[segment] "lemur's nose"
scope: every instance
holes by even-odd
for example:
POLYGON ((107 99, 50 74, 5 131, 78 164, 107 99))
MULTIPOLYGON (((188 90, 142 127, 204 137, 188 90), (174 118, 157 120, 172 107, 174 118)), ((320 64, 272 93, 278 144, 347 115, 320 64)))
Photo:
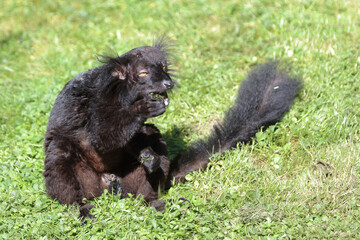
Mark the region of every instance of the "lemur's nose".
POLYGON ((174 87, 174 84, 172 80, 166 79, 167 80, 163 80, 163 85, 168 89, 170 89, 174 87))

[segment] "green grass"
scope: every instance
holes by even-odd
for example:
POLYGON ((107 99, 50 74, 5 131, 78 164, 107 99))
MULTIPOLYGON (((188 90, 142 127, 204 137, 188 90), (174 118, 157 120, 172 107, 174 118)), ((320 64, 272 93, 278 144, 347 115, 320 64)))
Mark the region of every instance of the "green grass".
POLYGON ((244 238, 299 239, 360 238, 360 143, 360 49, 360 7, 357 0, 298 0, 162 1, 60 1, 37 1, 1 0, 0 21, 0 239, 122 239, 239 239, 244 238), (179 87, 170 94, 171 102, 167 112, 153 121, 168 139, 171 157, 190 142, 206 135, 214 122, 218 121, 234 99, 239 83, 254 65, 272 58, 292 62, 293 73, 304 77, 304 87, 291 110, 280 123, 257 135, 252 144, 228 152, 222 157, 214 156, 210 168, 204 172, 188 174, 188 183, 178 185, 163 193, 162 199, 185 197, 190 200, 192 206, 175 204, 169 205, 164 213, 159 213, 131 198, 122 200, 115 196, 104 195, 92 202, 97 206, 92 212, 98 218, 95 222, 82 226, 77 218, 78 210, 74 207, 63 206, 46 195, 43 178, 43 137, 52 104, 65 83, 78 73, 99 65, 95 55, 114 51, 122 53, 138 46, 151 44, 154 37, 165 33, 176 42, 176 65, 179 87))

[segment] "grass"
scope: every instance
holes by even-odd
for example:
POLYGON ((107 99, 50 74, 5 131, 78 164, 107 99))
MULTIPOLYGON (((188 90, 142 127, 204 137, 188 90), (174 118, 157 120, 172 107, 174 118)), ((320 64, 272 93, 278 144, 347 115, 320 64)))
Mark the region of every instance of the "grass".
POLYGON ((179 1, 61 1, 20 1, 1 0, 0 25, 0 239, 239 239, 243 238, 298 239, 360 238, 360 193, 359 189, 360 159, 360 84, 359 80, 360 58, 360 8, 357 0, 281 0, 179 1), (92 202, 97 206, 93 211, 97 218, 95 222, 82 226, 77 218, 78 210, 74 207, 63 206, 46 195, 43 179, 43 137, 52 104, 65 83, 78 73, 98 65, 96 54, 116 51, 123 53, 137 46, 151 44, 154 37, 165 32, 176 42, 176 55, 179 87, 170 94, 171 102, 167 112, 153 121, 166 136, 172 158, 190 142, 206 135, 214 122, 218 121, 234 99, 239 83, 253 66, 270 58, 292 62, 293 73, 304 77, 304 87, 293 107, 280 123, 257 135, 252 144, 228 152, 222 157, 214 156, 210 168, 204 172, 188 174, 188 183, 178 185, 163 193, 162 199, 185 197, 191 201, 191 207, 177 203, 168 206, 164 213, 157 213, 154 209, 145 207, 132 198, 121 200, 117 196, 104 195, 92 202))

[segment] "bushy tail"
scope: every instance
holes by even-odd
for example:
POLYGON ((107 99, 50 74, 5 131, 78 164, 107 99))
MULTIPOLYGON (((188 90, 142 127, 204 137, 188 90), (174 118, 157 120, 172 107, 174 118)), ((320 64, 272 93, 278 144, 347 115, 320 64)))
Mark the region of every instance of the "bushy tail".
POLYGON ((289 77, 287 73, 280 71, 276 62, 271 62, 259 66, 250 73, 239 89, 237 98, 233 106, 228 110, 222 123, 215 125, 211 134, 207 139, 198 141, 192 144, 187 151, 183 152, 172 162, 169 180, 182 181, 187 173, 201 169, 205 169, 209 161, 210 156, 214 153, 226 151, 236 146, 239 142, 244 143, 249 142, 262 127, 265 128, 281 120, 284 113, 288 111, 293 101, 301 87, 301 81, 297 79, 289 77))

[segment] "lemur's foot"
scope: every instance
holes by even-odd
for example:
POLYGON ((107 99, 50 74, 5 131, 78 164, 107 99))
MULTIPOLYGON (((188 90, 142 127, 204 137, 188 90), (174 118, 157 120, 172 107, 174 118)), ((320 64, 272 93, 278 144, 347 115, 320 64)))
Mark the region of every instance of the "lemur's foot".
POLYGON ((141 151, 138 158, 139 162, 141 162, 145 169, 148 174, 150 174, 156 171, 160 166, 161 159, 159 155, 153 151, 150 147, 149 147, 142 150, 141 151))
POLYGON ((103 176, 104 179, 106 184, 109 186, 109 193, 116 195, 121 194, 122 190, 121 184, 120 182, 120 178, 115 175, 116 174, 105 173, 103 176))

